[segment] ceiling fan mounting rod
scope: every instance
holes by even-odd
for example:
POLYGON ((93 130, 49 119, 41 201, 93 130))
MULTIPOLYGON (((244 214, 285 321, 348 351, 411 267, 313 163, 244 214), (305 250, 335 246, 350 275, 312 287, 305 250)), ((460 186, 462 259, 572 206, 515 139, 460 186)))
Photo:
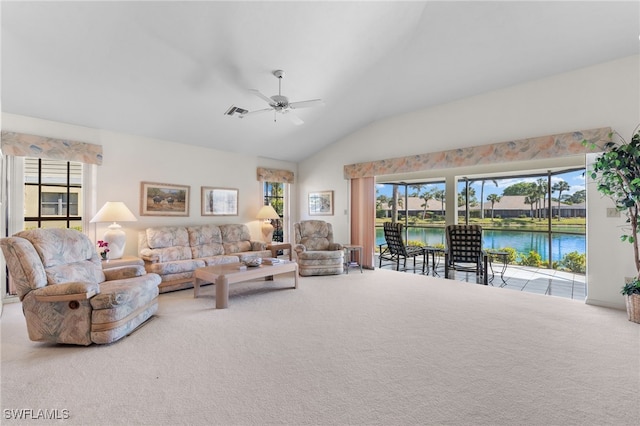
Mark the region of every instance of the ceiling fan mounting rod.
POLYGON ((275 70, 274 72, 273 70, 273 75, 277 77, 278 79, 279 84, 279 88, 278 95, 281 96, 281 86, 282 78, 283 78, 285 74, 283 70, 275 70))

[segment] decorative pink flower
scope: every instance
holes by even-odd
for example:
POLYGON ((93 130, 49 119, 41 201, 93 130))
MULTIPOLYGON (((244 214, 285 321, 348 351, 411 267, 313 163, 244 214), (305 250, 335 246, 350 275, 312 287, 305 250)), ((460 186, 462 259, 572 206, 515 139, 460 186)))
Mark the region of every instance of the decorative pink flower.
POLYGON ((111 250, 108 248, 108 242, 102 240, 98 240, 97 243, 98 247, 103 250, 101 250, 99 251, 101 256, 104 258, 106 258, 106 254, 111 250))

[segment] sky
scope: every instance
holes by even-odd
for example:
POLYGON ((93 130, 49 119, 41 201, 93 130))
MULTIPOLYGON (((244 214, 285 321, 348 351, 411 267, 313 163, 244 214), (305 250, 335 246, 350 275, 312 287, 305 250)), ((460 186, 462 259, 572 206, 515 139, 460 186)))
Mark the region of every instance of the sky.
MULTIPOLYGON (((514 177, 502 179, 497 179, 498 187, 490 180, 485 182, 484 193, 485 200, 488 194, 502 195, 505 188, 520 182, 535 182, 541 178, 546 180, 546 176, 540 176, 536 177, 514 177)), ((567 191, 563 191, 563 196, 572 194, 578 191, 586 189, 585 182, 585 177, 582 170, 579 170, 558 175, 554 175, 551 179, 552 185, 562 180, 566 181, 571 188, 567 191)), ((392 195, 392 185, 376 184, 377 196, 381 195, 385 195, 389 197, 392 195)), ((444 183, 439 184, 426 184, 423 190, 436 189, 444 189, 444 183)), ((481 189, 481 184, 476 182, 470 185, 476 190, 476 197, 479 197, 481 189)), ((413 191, 410 187, 408 191, 410 195, 413 191)), ((556 191, 552 196, 558 196, 556 191)))

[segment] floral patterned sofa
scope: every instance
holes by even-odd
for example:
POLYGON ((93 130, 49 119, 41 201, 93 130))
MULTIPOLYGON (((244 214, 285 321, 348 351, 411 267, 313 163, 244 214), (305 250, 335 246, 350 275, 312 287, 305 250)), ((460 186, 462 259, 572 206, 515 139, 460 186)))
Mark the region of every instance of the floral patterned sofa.
POLYGON ((160 277, 155 274, 147 274, 142 266, 126 266, 103 270, 101 261, 92 241, 85 235, 73 229, 37 229, 19 232, 12 237, 0 239, 0 243, 11 278, 21 301, 30 340, 36 341, 83 345, 112 343, 128 335, 153 315, 158 309, 157 299, 160 277))
POLYGON ((271 251, 266 250, 266 242, 252 240, 248 227, 243 224, 227 224, 221 225, 172 226, 152 227, 139 232, 138 247, 139 256, 144 260, 147 272, 159 274, 162 281, 159 287, 160 293, 193 287, 194 273, 195 269, 206 266, 243 261, 248 258, 261 257, 271 257, 271 251))

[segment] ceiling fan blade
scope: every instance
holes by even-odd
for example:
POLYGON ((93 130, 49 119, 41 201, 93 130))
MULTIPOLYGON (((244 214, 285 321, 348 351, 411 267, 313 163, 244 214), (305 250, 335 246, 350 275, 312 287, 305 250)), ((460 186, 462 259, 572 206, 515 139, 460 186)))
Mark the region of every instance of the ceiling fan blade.
POLYGON ((289 104, 289 107, 293 109, 300 108, 304 108, 316 106, 320 105, 324 105, 324 102, 320 99, 316 99, 312 100, 302 101, 297 102, 293 102, 289 104))
POLYGON ((241 118, 245 117, 243 116, 254 115, 270 111, 273 111, 273 108, 267 108, 265 109, 256 110, 252 111, 249 111, 241 115, 240 118, 241 118))
POLYGON ((296 125, 301 125, 305 122, 296 115, 290 111, 288 111, 285 113, 282 114, 286 116, 292 121, 292 123, 296 125))
POLYGON ((272 99, 263 94, 259 91, 255 89, 249 89, 249 91, 258 97, 262 99, 268 103, 270 105, 271 105, 275 102, 272 99))

